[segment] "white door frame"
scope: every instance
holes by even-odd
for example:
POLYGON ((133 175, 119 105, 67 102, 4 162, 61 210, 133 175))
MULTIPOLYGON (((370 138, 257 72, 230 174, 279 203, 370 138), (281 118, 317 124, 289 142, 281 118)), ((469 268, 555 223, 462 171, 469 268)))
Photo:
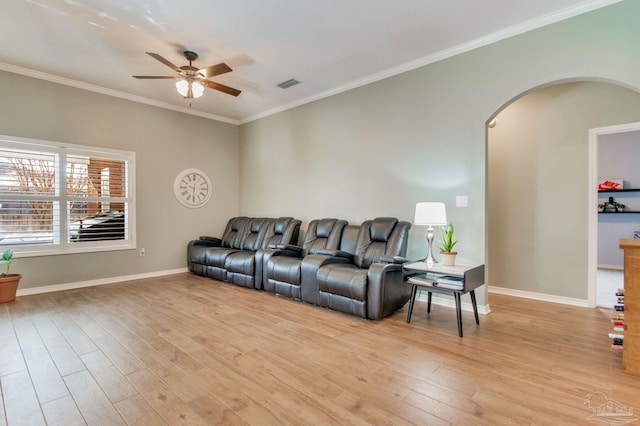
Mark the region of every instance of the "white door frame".
POLYGON ((640 131, 640 122, 596 128, 589 129, 589 189, 588 200, 589 204, 588 213, 588 305, 591 307, 596 307, 596 291, 598 259, 598 194, 597 190, 598 180, 598 137, 601 135, 621 133, 632 131, 640 131))

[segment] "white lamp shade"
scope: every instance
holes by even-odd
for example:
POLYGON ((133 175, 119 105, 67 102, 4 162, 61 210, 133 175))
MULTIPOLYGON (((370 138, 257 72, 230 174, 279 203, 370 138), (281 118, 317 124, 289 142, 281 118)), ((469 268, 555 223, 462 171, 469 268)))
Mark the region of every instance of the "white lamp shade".
POLYGON ((414 223, 416 225, 424 225, 443 226, 447 225, 446 212, 446 208, 444 203, 436 202, 421 202, 416 204, 414 223))

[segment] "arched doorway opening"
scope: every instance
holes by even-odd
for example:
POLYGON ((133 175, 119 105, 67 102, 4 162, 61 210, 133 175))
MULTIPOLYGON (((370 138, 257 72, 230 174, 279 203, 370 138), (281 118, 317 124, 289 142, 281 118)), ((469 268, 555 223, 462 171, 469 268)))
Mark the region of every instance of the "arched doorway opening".
POLYGON ((589 129, 640 121, 640 93, 615 83, 598 81, 561 81, 535 88, 509 101, 487 121, 486 227, 487 255, 487 279, 493 292, 583 306, 592 306, 589 287, 591 266, 590 220, 597 206, 591 206, 594 191, 590 178, 589 129))

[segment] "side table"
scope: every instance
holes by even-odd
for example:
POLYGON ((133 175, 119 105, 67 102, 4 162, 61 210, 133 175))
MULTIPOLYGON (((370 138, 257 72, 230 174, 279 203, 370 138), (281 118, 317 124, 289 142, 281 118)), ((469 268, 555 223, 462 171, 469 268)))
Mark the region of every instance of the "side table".
POLYGON ((479 324, 479 319, 475 294, 475 289, 484 284, 485 270, 484 265, 472 266, 461 265, 449 266, 444 266, 440 264, 429 265, 421 261, 417 262, 407 263, 403 265, 403 274, 404 280, 408 285, 412 285, 412 292, 406 322, 410 323, 412 313, 418 288, 425 289, 428 293, 427 313, 430 313, 432 297, 432 293, 452 295, 455 301, 459 336, 463 337, 462 315, 461 304, 461 296, 465 294, 469 293, 472 302, 476 323, 479 324), (438 286, 437 282, 438 278, 446 275, 461 278, 461 287, 438 286))

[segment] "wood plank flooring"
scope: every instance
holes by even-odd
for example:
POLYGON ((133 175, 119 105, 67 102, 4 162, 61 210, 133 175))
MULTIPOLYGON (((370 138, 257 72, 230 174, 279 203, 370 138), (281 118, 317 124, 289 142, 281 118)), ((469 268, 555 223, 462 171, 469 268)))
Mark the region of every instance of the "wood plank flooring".
POLYGON ((594 413, 583 401, 595 390, 640 413, 640 378, 622 373, 621 354, 610 350, 610 310, 587 309, 490 294, 492 313, 481 317, 477 327, 471 313, 463 313, 465 338, 458 338, 454 309, 435 305, 428 316, 425 304, 417 303, 410 325, 405 323, 407 306, 383 321, 372 322, 257 291, 243 289, 186 273, 158 278, 18 298, 15 302, 0 305, 0 425, 210 425, 214 424, 237 425, 289 424, 298 425, 447 425, 593 424, 587 418, 594 413))

